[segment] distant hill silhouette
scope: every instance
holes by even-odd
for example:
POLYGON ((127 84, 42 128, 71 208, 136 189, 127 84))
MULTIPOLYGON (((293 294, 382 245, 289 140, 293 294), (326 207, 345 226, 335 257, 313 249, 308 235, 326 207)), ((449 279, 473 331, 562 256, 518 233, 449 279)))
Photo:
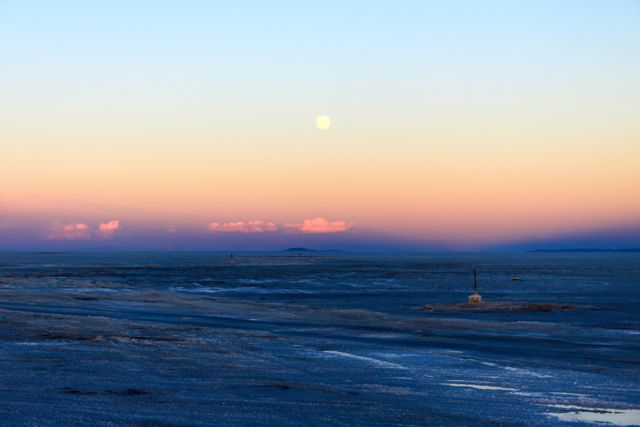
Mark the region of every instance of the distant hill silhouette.
POLYGON ((289 248, 284 250, 283 252, 294 252, 298 253, 302 252, 306 253, 311 252, 343 252, 339 250, 319 250, 306 248, 298 247, 292 247, 294 248, 289 248))
POLYGON ((629 253, 633 253, 640 252, 640 248, 631 248, 611 249, 589 248, 577 248, 573 249, 535 249, 528 252, 546 252, 544 253, 553 252, 578 252, 582 253, 601 252, 610 252, 629 253))

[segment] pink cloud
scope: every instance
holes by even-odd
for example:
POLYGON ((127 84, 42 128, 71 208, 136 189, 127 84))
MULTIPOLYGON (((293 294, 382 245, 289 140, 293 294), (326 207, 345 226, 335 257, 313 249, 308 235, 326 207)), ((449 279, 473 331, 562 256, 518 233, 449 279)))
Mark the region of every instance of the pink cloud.
POLYGON ((253 220, 255 221, 243 222, 242 221, 221 223, 215 222, 208 224, 208 230, 212 232, 228 232, 251 233, 255 233, 272 232, 277 230, 277 226, 272 222, 268 222, 257 220, 253 220))
POLYGON ((318 217, 319 218, 306 219, 300 224, 287 224, 287 228, 302 233, 340 233, 348 231, 352 228, 353 224, 348 223, 344 221, 330 221, 324 218, 318 217))
POLYGON ((77 223, 79 224, 73 224, 65 225, 62 229, 66 232, 86 231, 89 229, 88 228, 87 224, 81 223, 77 223))
POLYGON ((167 231, 168 233, 173 234, 177 232, 178 230, 177 226, 173 225, 169 225, 171 226, 168 226, 167 231))
POLYGON ((112 220, 110 221, 105 223, 101 223, 99 226, 99 230, 102 234, 103 236, 107 237, 111 237, 120 227, 120 221, 118 220, 112 220))
POLYGON ((64 225, 62 227, 54 229, 50 234, 48 238, 55 239, 75 240, 78 239, 86 239, 90 238, 90 233, 87 224, 83 223, 74 223, 70 224, 64 225))

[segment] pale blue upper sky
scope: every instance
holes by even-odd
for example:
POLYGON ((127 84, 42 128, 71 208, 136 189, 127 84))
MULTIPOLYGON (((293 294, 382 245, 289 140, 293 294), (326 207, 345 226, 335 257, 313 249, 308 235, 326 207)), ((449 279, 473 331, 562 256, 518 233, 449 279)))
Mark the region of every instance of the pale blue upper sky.
POLYGON ((130 87, 133 103, 137 96, 198 96, 183 90, 189 85, 232 102, 251 101, 276 89, 280 100, 296 101, 301 97, 332 107, 345 101, 351 103, 374 101, 382 95, 412 97, 427 91, 435 98, 454 96, 473 102, 491 103, 484 91, 497 91, 496 97, 513 96, 509 90, 530 95, 538 91, 579 92, 588 84, 603 84, 602 90, 614 88, 619 81, 637 91, 640 68, 640 2, 632 0, 588 1, 345 1, 304 2, 296 1, 173 2, 163 1, 4 1, 0 2, 0 46, 3 56, 1 75, 5 96, 32 95, 109 96, 108 75, 116 88, 130 87), (485 79, 485 85, 472 84, 485 79), (221 86, 210 82, 227 82, 221 86))

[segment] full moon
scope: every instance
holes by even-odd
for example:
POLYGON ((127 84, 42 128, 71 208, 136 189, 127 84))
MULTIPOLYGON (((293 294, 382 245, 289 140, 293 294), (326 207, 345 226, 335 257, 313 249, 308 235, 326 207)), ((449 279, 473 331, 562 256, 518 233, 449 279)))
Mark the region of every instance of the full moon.
POLYGON ((316 124, 317 128, 321 130, 325 130, 329 129, 331 125, 331 118, 325 115, 319 115, 316 119, 316 124))

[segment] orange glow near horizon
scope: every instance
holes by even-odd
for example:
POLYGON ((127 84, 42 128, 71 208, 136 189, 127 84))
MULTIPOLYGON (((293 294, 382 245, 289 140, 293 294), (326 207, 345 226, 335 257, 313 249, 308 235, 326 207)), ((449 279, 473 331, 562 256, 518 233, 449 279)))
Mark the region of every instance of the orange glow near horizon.
MULTIPOLYGON (((601 29, 597 41, 585 22, 568 29, 564 20, 544 22, 545 37, 515 4, 504 10, 511 20, 477 19, 476 5, 464 6, 456 16, 475 36, 442 26, 437 17, 447 7, 417 3, 406 6, 401 26, 375 5, 368 20, 346 27, 329 17, 341 42, 325 48, 308 22, 291 23, 301 40, 292 40, 274 26, 266 33, 237 34, 232 24, 213 32, 208 22, 196 34, 185 24, 180 44, 151 27, 148 34, 127 21, 120 30, 132 37, 131 45, 111 45, 102 22, 64 21, 27 13, 15 4, 5 12, 14 18, 0 32, 0 41, 9 34, 22 42, 20 51, 10 52, 0 78, 12 83, 0 103, 0 231, 34 220, 58 236, 83 238, 104 235, 117 237, 145 224, 176 235, 186 230, 212 231, 290 230, 327 230, 331 232, 379 233, 421 240, 433 239, 461 244, 483 244, 558 233, 640 225, 640 109, 640 61, 635 53, 640 46, 640 32, 631 17, 634 11, 593 8, 593 19, 604 14, 619 25, 601 29), (20 26, 31 19, 55 35, 45 42, 20 26), (320 130, 314 121, 325 114, 331 118, 331 129, 320 130), (91 37, 81 41, 65 29, 81 29, 91 37), (91 228, 60 232, 64 226, 84 224, 91 228), (162 37, 167 47, 159 48, 154 37, 162 37), (251 37, 261 40, 259 50, 251 37)), ((201 13, 213 20, 213 10, 201 13)))

